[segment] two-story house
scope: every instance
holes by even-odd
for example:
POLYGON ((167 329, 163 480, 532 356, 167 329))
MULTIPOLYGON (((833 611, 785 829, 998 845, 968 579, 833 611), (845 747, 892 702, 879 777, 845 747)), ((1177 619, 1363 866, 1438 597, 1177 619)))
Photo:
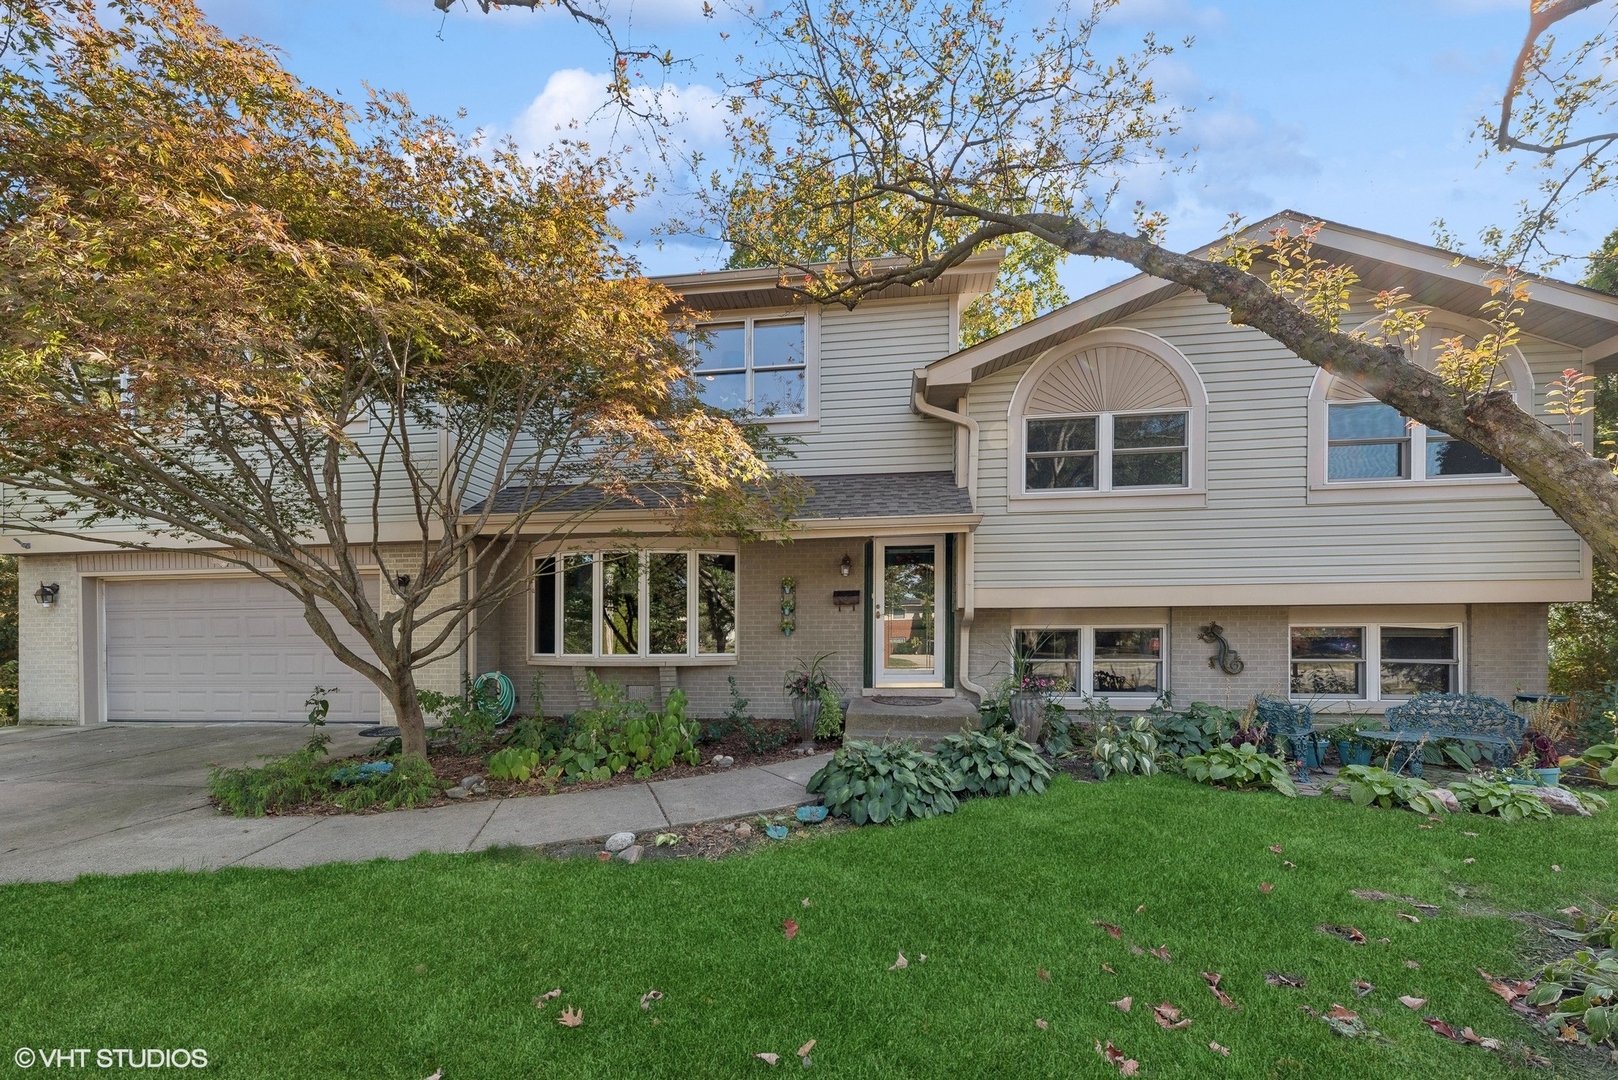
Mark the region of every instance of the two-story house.
MULTIPOLYGON (((535 545, 531 589, 483 612, 461 656, 433 676, 448 689, 465 673, 504 670, 528 699, 538 673, 548 713, 578 706, 590 671, 652 699, 682 687, 699 716, 722 716, 735 686, 756 716, 787 715, 781 680, 796 659, 819 655, 855 698, 925 697, 963 707, 1007 673, 1014 648, 1068 680, 1073 705, 1089 695, 1138 709, 1167 689, 1178 702, 1239 703, 1257 691, 1289 694, 1321 706, 1372 712, 1422 691, 1471 691, 1499 697, 1545 689, 1547 605, 1590 596, 1590 553, 1574 534, 1490 457, 1405 419, 1179 286, 1139 275, 973 347, 958 348, 961 311, 992 284, 998 259, 982 255, 931 284, 846 308, 796 303, 769 269, 696 274, 663 279, 709 320, 693 361, 701 392, 716 404, 753 410, 797 444, 780 468, 803 476, 814 489, 786 536, 741 544, 681 538, 649 510, 600 510, 562 544, 535 545)), ((203 553, 114 552, 57 541, 21 554, 22 582, 58 585, 52 606, 24 605, 21 710, 24 721, 300 719, 304 692, 343 673, 274 587, 225 573, 203 553)), ((1353 265, 1363 281, 1347 325, 1370 321, 1372 292, 1400 286, 1433 312, 1413 360, 1431 365, 1441 338, 1481 333, 1482 268, 1430 247, 1328 223, 1317 237, 1316 254, 1353 265)), ((1524 407, 1543 413, 1548 385, 1568 368, 1594 372, 1618 361, 1618 299, 1560 282, 1537 281, 1503 374, 1524 407)), ((334 719, 379 719, 377 695, 355 692, 334 703, 334 719)))

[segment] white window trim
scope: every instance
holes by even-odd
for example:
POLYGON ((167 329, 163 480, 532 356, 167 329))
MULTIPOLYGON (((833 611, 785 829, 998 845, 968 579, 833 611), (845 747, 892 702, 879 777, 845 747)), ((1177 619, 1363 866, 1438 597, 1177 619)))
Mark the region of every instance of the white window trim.
POLYGON ((1025 632, 1047 633, 1076 631, 1080 634, 1077 683, 1073 690, 1055 697, 1066 708, 1081 708, 1086 701, 1097 701, 1128 710, 1147 708, 1169 690, 1170 670, 1169 660, 1170 652, 1169 627, 1166 621, 1143 620, 1136 622, 1111 622, 1079 625, 1069 624, 1042 626, 1015 626, 1012 631, 1014 642, 1025 632), (1082 688, 1094 686, 1095 656, 1095 633, 1101 630, 1156 629, 1159 636, 1159 689, 1146 693, 1115 693, 1105 694, 1085 692, 1082 688))
POLYGON ((1031 364, 1018 383, 1008 410, 1007 497, 1009 512, 1036 513, 1059 509, 1140 509, 1206 506, 1207 392, 1193 364, 1172 344, 1153 334, 1131 328, 1113 327, 1092 332, 1048 351, 1031 364), (1059 419, 1060 415, 1028 414, 1027 401, 1050 368, 1075 355, 1105 345, 1127 345, 1148 353, 1171 369, 1187 393, 1188 409, 1135 410, 1098 414, 1098 488, 1085 490, 1026 490, 1026 422, 1030 419, 1059 419), (1111 488, 1111 417, 1115 415, 1143 415, 1151 413, 1186 412, 1186 484, 1180 487, 1111 488))
POLYGON ((1358 618, 1301 620, 1294 617, 1288 624, 1287 640, 1286 675, 1290 699, 1305 704, 1321 703, 1326 707, 1347 704, 1403 703, 1412 699, 1408 696, 1381 695, 1381 633, 1384 627, 1419 629, 1446 629, 1454 632, 1456 658, 1453 663, 1456 670, 1454 693, 1467 693, 1465 623, 1454 621, 1394 620, 1372 621, 1358 618), (1290 693, 1293 658, 1291 654, 1291 633, 1294 628, 1332 626, 1362 628, 1365 634, 1365 656, 1361 662, 1365 665, 1365 696, 1315 694, 1307 695, 1290 693))
MULTIPOLYGON (((805 410, 801 415, 758 417, 758 421, 768 428, 782 427, 797 430, 809 425, 818 425, 820 418, 820 311, 815 308, 783 308, 720 314, 713 312, 698 324, 698 329, 711 325, 743 323, 745 327, 745 354, 747 395, 750 402, 753 397, 753 327, 755 323, 782 319, 801 318, 804 322, 804 376, 805 410)), ((693 371, 693 378, 701 379, 701 375, 693 371)))
MULTIPOLYGON (((537 653, 537 576, 532 574, 527 591, 527 662, 531 665, 561 666, 572 665, 672 666, 735 665, 740 651, 740 554, 735 548, 713 547, 675 547, 666 545, 637 548, 602 546, 574 546, 530 553, 530 572, 541 559, 556 559, 560 572, 567 556, 590 555, 595 559, 592 580, 592 651, 588 653, 537 653), (687 558, 687 649, 686 653, 650 653, 650 632, 649 557, 657 554, 684 554, 687 558), (697 585, 698 560, 701 555, 730 555, 737 559, 736 588, 736 649, 728 653, 700 653, 698 632, 699 592, 697 585), (604 586, 603 559, 605 554, 629 553, 638 557, 638 651, 635 655, 603 653, 602 599, 604 586)), ((563 590, 558 572, 554 616, 557 620, 559 651, 562 645, 561 623, 563 590)))
MULTIPOLYGON (((1410 477, 1332 481, 1328 479, 1329 435, 1329 404, 1355 404, 1351 401, 1328 402, 1327 396, 1338 380, 1330 373, 1320 368, 1313 377, 1308 404, 1308 501, 1312 504, 1355 504, 1511 497, 1532 497, 1513 474, 1504 470, 1498 474, 1426 477, 1426 425, 1409 423, 1411 473, 1410 477)), ((1534 412, 1535 391, 1532 371, 1519 349, 1513 347, 1503 360, 1519 407, 1534 412)), ((1433 312, 1427 323, 1438 330, 1477 335, 1490 332, 1488 326, 1450 314, 1433 312)), ((1367 403, 1377 401, 1367 394, 1359 399, 1367 403)), ((1361 330, 1374 329, 1369 322, 1361 330)))

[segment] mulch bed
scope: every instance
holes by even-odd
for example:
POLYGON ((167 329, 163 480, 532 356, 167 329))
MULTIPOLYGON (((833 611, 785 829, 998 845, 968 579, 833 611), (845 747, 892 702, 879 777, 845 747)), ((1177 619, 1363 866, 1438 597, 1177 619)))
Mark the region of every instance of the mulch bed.
MULTIPOLYGON (((707 822, 673 829, 669 832, 679 837, 677 842, 656 846, 657 833, 645 832, 636 837, 643 850, 640 861, 698 858, 708 860, 715 860, 775 845, 796 843, 847 831, 855 827, 849 820, 830 818, 819 824, 807 825, 797 821, 793 814, 784 812, 725 822, 707 822), (783 840, 772 840, 765 834, 763 824, 767 822, 789 826, 789 835, 783 840)), ((558 859, 603 859, 605 853, 598 842, 565 842, 532 849, 535 854, 558 859)))

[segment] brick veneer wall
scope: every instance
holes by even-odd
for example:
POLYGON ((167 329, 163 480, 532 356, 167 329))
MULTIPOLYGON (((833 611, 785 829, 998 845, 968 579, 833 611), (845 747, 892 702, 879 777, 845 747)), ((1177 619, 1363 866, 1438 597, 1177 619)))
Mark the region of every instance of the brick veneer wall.
POLYGON ((1175 703, 1180 707, 1199 700, 1230 708, 1242 708, 1257 694, 1267 692, 1287 696, 1289 684, 1288 609, 1281 607, 1233 607, 1177 608, 1171 609, 1169 682, 1175 703), (1208 662, 1217 652, 1217 645, 1199 639, 1200 629, 1210 623, 1218 623, 1229 646, 1239 654, 1245 667, 1239 675, 1229 676, 1208 662))
POLYGON ((81 716, 80 697, 80 639, 82 620, 81 585, 75 556, 25 556, 19 558, 19 720, 26 724, 79 724, 81 716), (32 594, 42 582, 60 585, 56 604, 47 610, 33 600, 32 594))
MULTIPOLYGON (((830 651, 827 667, 849 692, 858 694, 863 680, 863 606, 837 611, 831 598, 834 590, 863 589, 863 538, 745 544, 739 556, 737 656, 735 664, 695 665, 593 666, 598 677, 625 685, 633 696, 659 701, 676 685, 686 692, 692 716, 722 717, 730 703, 727 677, 734 676, 753 716, 784 719, 791 711, 780 685, 795 660, 830 651), (795 578, 797 627, 790 639, 780 631, 781 578, 795 578), (838 570, 845 553, 854 565, 847 579, 838 570)), ((582 670, 572 665, 530 665, 529 660, 529 598, 519 594, 481 619, 477 654, 484 671, 495 665, 511 677, 519 691, 519 709, 531 709, 533 672, 543 675, 544 710, 551 715, 574 711, 584 703, 582 670)))
MULTIPOLYGON (((460 650, 456 651, 416 671, 416 683, 419 690, 428 690, 449 694, 457 694, 461 691, 463 666, 460 650)), ((421 566, 420 548, 416 545, 388 545, 380 550, 387 574, 416 576, 421 566)), ((440 605, 435 600, 452 602, 459 597, 460 583, 453 578, 434 592, 434 596, 419 606, 419 610, 430 610, 440 605)), ((384 613, 401 607, 395 590, 386 579, 380 583, 379 609, 384 613)), ((447 621, 446 617, 416 629, 415 638, 418 645, 425 642, 447 621)), ((381 723, 392 724, 395 719, 391 705, 384 697, 381 703, 381 723)))
POLYGON ((1547 687, 1548 651, 1548 606, 1543 604, 1490 604, 1472 606, 1470 642, 1468 661, 1470 688, 1472 692, 1496 698, 1509 703, 1517 692, 1544 693, 1547 687))

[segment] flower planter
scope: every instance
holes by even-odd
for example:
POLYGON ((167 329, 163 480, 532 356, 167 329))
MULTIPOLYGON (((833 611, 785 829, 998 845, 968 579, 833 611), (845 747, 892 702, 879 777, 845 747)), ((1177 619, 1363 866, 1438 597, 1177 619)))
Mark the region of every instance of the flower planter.
POLYGON ((1345 766, 1353 765, 1368 766, 1373 762, 1373 750, 1369 747, 1337 740, 1335 745, 1340 765, 1345 766))
POLYGON ((1316 736, 1310 735, 1302 736, 1277 736, 1277 744, 1284 740, 1290 749, 1292 757, 1306 768, 1317 769, 1321 767, 1323 742, 1316 736))
POLYGON ((1016 726, 1019 736, 1032 745, 1038 746, 1044 722, 1045 700, 1043 694, 1019 691, 1012 694, 1009 705, 1011 718, 1016 726))
POLYGON ((1559 786, 1561 771, 1560 766, 1550 768, 1537 768, 1533 770, 1541 786, 1559 786))
POLYGON ((794 719, 805 745, 813 745, 816 727, 821 710, 821 702, 819 696, 791 695, 791 703, 794 719))

